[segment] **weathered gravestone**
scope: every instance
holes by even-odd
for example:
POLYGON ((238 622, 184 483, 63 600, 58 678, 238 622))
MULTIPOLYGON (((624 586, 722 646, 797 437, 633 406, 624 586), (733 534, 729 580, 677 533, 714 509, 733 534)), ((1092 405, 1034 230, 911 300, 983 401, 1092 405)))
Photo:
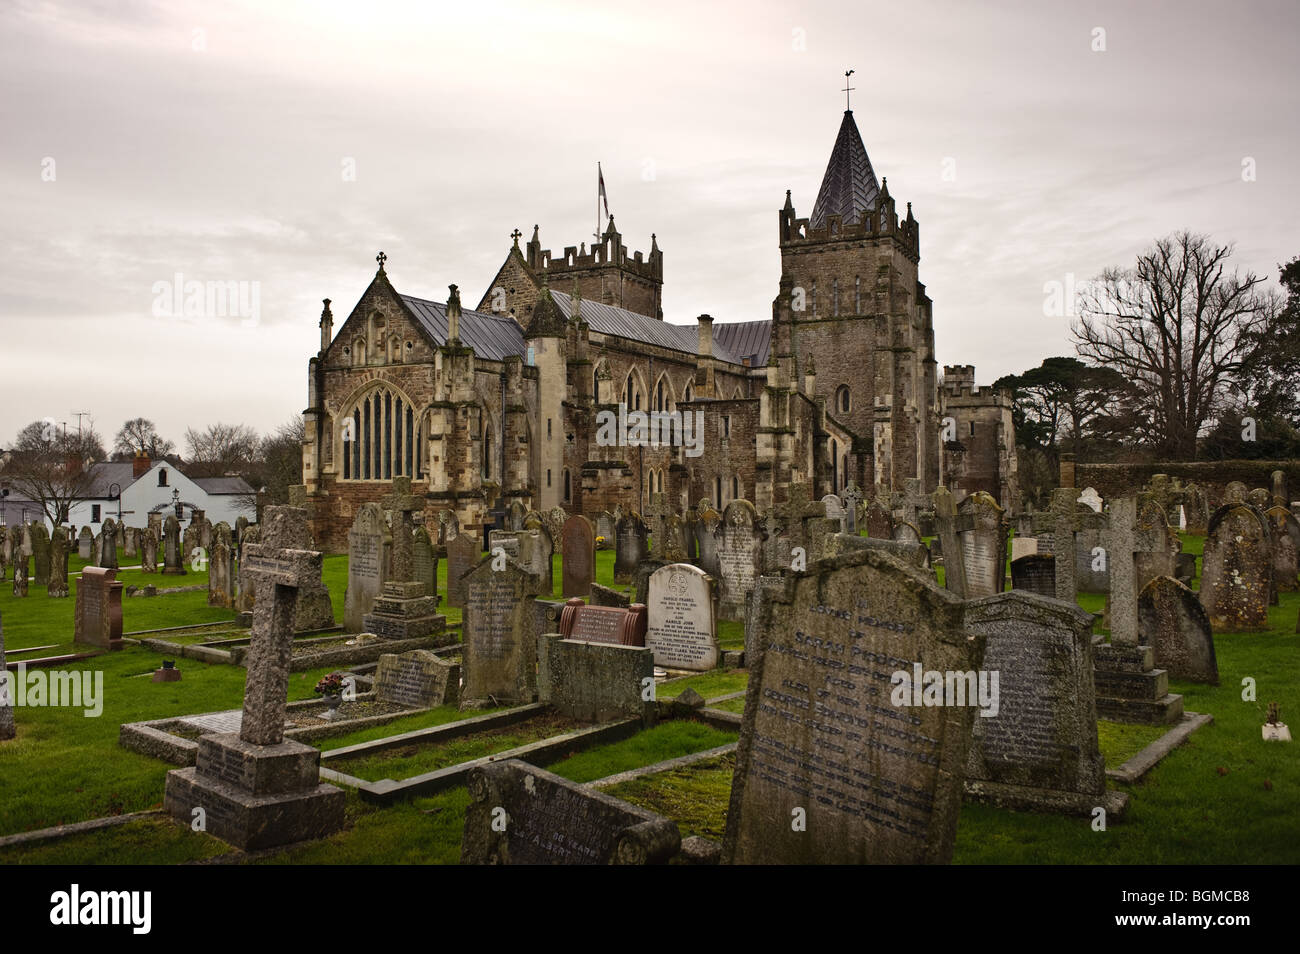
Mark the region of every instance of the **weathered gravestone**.
POLYGON ((1128 794, 1107 791, 1104 761, 1099 748, 1093 680, 1092 616, 1073 604, 1019 590, 970 601, 965 608, 965 629, 986 640, 982 671, 998 675, 995 706, 975 717, 965 774, 966 796, 1014 810, 1038 810, 1091 816, 1096 807, 1104 807, 1109 821, 1125 812, 1128 794))
POLYGON ((131 527, 124 528, 125 533, 124 554, 125 557, 134 559, 138 556, 139 544, 139 528, 131 527))
POLYGON ((825 506, 825 517, 838 523, 837 532, 846 532, 848 519, 844 503, 837 494, 827 494, 822 497, 820 502, 825 506))
POLYGON ((147 525, 149 529, 153 530, 156 539, 160 541, 163 539, 163 515, 161 511, 151 511, 147 517, 147 525))
POLYGON ((0 741, 12 739, 16 736, 16 730, 13 709, 13 699, 10 684, 10 677, 6 667, 3 621, 0 617, 0 741))
POLYGON ((22 551, 21 547, 15 547, 11 558, 13 569, 12 595, 17 598, 25 598, 28 594, 28 566, 30 558, 22 551))
POLYGON ((146 574, 157 574, 158 539, 151 528, 147 528, 140 533, 140 545, 141 573, 146 574))
POLYGON ((508 558, 488 556, 465 575, 466 597, 462 616, 463 658, 463 684, 460 707, 464 709, 492 704, 520 704, 532 702, 536 691, 537 635, 532 611, 529 605, 541 590, 542 582, 539 577, 508 558))
POLYGON ((1243 482, 1234 480, 1225 485, 1222 500, 1222 505, 1238 505, 1246 503, 1248 499, 1248 488, 1243 482))
POLYGON ((783 593, 765 592, 758 618, 760 651, 751 669, 727 819, 724 858, 737 864, 947 863, 951 859, 976 700, 957 700, 955 690, 963 679, 951 679, 954 695, 943 699, 944 674, 975 674, 984 653, 984 638, 964 630, 963 601, 881 550, 867 548, 815 563, 807 572, 788 574, 783 593), (923 685, 908 688, 919 669, 923 685))
POLYGON ((1200 597, 1215 631, 1260 630, 1266 628, 1272 565, 1270 550, 1261 522, 1254 511, 1242 505, 1228 505, 1216 511, 1210 522, 1204 543, 1200 597))
POLYGON ((865 523, 867 536, 882 539, 893 539, 894 519, 889 509, 878 500, 874 500, 867 506, 865 523))
POLYGON ((958 519, 955 502, 946 487, 938 487, 932 495, 935 517, 937 552, 943 555, 944 587, 964 600, 968 594, 968 582, 963 558, 964 551, 958 536, 958 519))
POLYGON ((470 773, 466 785, 471 801, 466 813, 461 856, 462 864, 663 864, 679 852, 682 840, 676 824, 667 818, 516 760, 510 760, 476 767, 470 773), (500 825, 501 809, 505 812, 506 825, 500 825))
POLYGON ((1055 598, 1055 559, 1053 555, 1035 553, 1012 560, 1011 565, 1012 590, 1031 592, 1041 596, 1055 598))
POLYGON ((536 514, 525 520, 525 529, 517 534, 519 550, 518 561, 542 579, 542 593, 551 594, 554 588, 553 571, 553 559, 555 544, 544 515, 536 514))
POLYGON ((1135 589, 1139 594, 1149 581, 1159 576, 1174 577, 1177 571, 1177 556, 1181 549, 1177 534, 1169 527, 1164 510, 1156 501, 1148 501, 1139 508, 1135 529, 1137 548, 1135 559, 1135 589))
POLYGON ((78 536, 78 557, 84 561, 89 561, 92 555, 94 543, 94 537, 93 533, 88 526, 83 526, 78 536))
POLYGON ((753 589, 759 569, 762 538, 755 510, 747 500, 734 500, 726 506, 718 533, 717 547, 720 572, 717 613, 720 618, 733 621, 744 621, 747 594, 753 589))
POLYGON ((598 515, 596 525, 597 545, 599 549, 612 549, 615 535, 615 520, 611 512, 605 511, 598 515))
POLYGON ((117 554, 117 533, 115 523, 109 518, 102 524, 99 542, 99 555, 98 565, 104 568, 117 569, 119 565, 117 554))
MULTIPOLYGON (((314 546, 307 521, 307 511, 302 508, 287 506, 267 506, 264 511, 264 520, 259 529, 260 546, 276 549, 294 549, 314 552, 314 546)), ((296 632, 316 631, 334 626, 333 610, 328 589, 318 576, 314 579, 300 579, 297 585, 293 624, 296 632)), ((255 605, 259 594, 254 589, 252 596, 255 605)), ((241 591, 245 585, 241 579, 241 591)))
POLYGON ((201 545, 202 527, 202 521, 195 519, 200 511, 194 511, 195 515, 183 531, 181 548, 183 561, 188 562, 193 566, 195 560, 203 560, 203 549, 201 545))
POLYGON ((1103 502, 1099 493, 1093 487, 1087 487, 1077 498, 1078 503, 1086 505, 1096 513, 1101 513, 1103 508, 1103 502))
POLYGON ((12 534, 9 533, 7 527, 0 525, 0 583, 7 579, 7 570, 12 557, 12 534))
POLYGON ((614 582, 625 584, 630 582, 638 564, 649 557, 647 541, 648 532, 644 521, 636 513, 629 513, 621 517, 616 524, 614 582))
POLYGON ((1210 620, 1196 593, 1175 579, 1159 576, 1149 581, 1139 595, 1138 608, 1139 642, 1153 649, 1153 665, 1168 672, 1173 678, 1219 685, 1219 676, 1210 620))
POLYGON ((456 704, 459 696, 460 664, 442 659, 432 651, 415 650, 407 653, 381 655, 375 677, 374 688, 376 701, 412 708, 427 708, 456 704))
POLYGON ((122 650, 122 608, 121 604, 123 584, 115 579, 116 569, 86 566, 77 580, 75 611, 75 642, 112 650, 122 650))
POLYGON ((209 576, 207 601, 209 606, 225 608, 233 608, 235 604, 235 582, 236 572, 233 534, 228 524, 223 521, 218 523, 213 532, 212 546, 209 551, 208 572, 209 576))
MULTIPOLYGON (((654 703, 647 688, 654 684, 654 664, 652 651, 643 646, 565 637, 561 634, 543 633, 538 640, 538 700, 549 704, 565 717, 588 722, 605 722, 639 718, 645 725, 653 721, 654 703)), ((605 609, 606 613, 628 613, 623 610, 605 609)), ((640 607, 642 627, 644 625, 644 607, 640 607)))
POLYGON ((988 492, 977 491, 963 499, 957 508, 958 536, 962 549, 967 588, 967 598, 977 598, 1002 592, 1005 580, 1006 544, 1007 538, 1002 509, 988 492))
POLYGON ((714 580, 703 571, 688 564, 672 564, 656 570, 650 577, 647 603, 648 617, 646 644, 652 651, 655 665, 665 668, 704 671, 716 668, 720 659, 716 635, 714 580))
POLYGON ((437 567, 438 559, 432 542, 427 531, 422 525, 414 530, 412 544, 412 571, 414 580, 422 585, 424 597, 437 597, 437 567))
POLYGON ((1246 502, 1262 512, 1268 509, 1272 504, 1272 496, 1269 490, 1265 488, 1256 488, 1249 491, 1246 502))
POLYGON ((33 523, 31 527, 31 552, 33 568, 33 583, 38 586, 48 586, 50 574, 50 537, 43 524, 33 523))
POLYGON ((1010 541, 1011 550, 1010 554, 1013 567, 1016 560, 1026 556, 1039 554, 1039 544, 1037 538, 1030 536, 1024 536, 1016 535, 1010 541))
POLYGON ((567 519, 562 530, 562 595, 567 598, 587 596, 590 592, 595 570, 595 534, 590 521, 585 516, 575 515, 567 519))
POLYGON ((1280 506, 1273 506, 1264 513, 1271 525, 1273 541, 1273 572, 1274 584, 1277 590, 1289 592, 1297 590, 1297 576, 1300 571, 1300 522, 1287 508, 1280 506))
POLYGON ((513 531, 518 531, 523 529, 526 516, 528 511, 522 502, 516 499, 511 502, 508 508, 507 515, 506 529, 513 531))
MULTIPOLYGON (((326 836, 343 827, 345 792, 319 780, 319 750, 284 737, 288 685, 295 620, 300 610, 296 589, 319 584, 323 554, 312 551, 253 544, 245 546, 240 570, 244 583, 257 589, 251 640, 248 653, 245 695, 239 732, 201 736, 195 766, 167 773, 164 807, 172 817, 188 825, 196 817, 194 809, 202 809, 207 833, 249 851, 326 836)), ((272 539, 297 532, 284 524, 298 508, 270 507, 267 534, 272 539)))
POLYGON ((67 531, 62 526, 56 527, 51 538, 48 557, 49 561, 47 595, 53 598, 67 598, 69 594, 68 580, 69 564, 69 543, 67 531))
POLYGON ((438 532, 438 542, 443 548, 460 534, 460 528, 459 519, 454 509, 443 508, 437 512, 438 532))
POLYGON ((186 574, 178 519, 173 515, 168 515, 164 525, 164 539, 163 544, 164 560, 163 575, 182 575, 186 574))
POLYGON ((463 608, 465 604, 465 574, 473 568, 480 558, 481 553, 476 537, 471 533, 461 533, 447 542, 447 602, 449 606, 463 608))

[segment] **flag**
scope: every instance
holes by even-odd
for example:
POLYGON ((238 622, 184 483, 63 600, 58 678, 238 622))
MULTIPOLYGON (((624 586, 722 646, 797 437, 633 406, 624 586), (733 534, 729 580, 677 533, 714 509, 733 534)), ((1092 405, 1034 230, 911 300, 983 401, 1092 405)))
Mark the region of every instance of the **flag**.
POLYGON ((598 163, 598 205, 602 200, 604 203, 604 210, 607 218, 609 213, 605 183, 603 178, 603 174, 599 161, 598 163))

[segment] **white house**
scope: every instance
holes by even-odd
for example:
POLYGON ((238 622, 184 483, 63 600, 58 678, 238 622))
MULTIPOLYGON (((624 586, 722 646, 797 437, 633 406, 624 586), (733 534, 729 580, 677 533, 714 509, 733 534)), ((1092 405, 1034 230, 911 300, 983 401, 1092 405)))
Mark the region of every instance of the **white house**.
POLYGON ((240 515, 252 522, 256 519, 255 492, 241 477, 189 478, 170 463, 141 457, 133 461, 95 463, 89 469, 93 478, 87 499, 71 507, 68 522, 76 527, 89 526, 97 535, 105 519, 119 520, 126 526, 145 528, 150 513, 175 514, 177 505, 181 506, 182 524, 188 524, 194 510, 201 510, 212 524, 224 521, 233 527, 240 515))

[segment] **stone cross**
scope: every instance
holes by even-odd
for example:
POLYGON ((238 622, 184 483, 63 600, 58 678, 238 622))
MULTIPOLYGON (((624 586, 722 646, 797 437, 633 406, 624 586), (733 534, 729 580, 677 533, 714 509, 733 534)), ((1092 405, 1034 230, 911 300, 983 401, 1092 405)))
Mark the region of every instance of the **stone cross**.
POLYGON ((783 531, 789 536, 791 546, 804 546, 809 562, 819 559, 823 551, 825 537, 838 529, 838 521, 834 522, 834 531, 827 524, 825 505, 819 500, 813 501, 811 494, 811 488, 807 483, 790 484, 786 502, 773 508, 776 519, 781 522, 783 531))
POLYGON ((1055 566, 1055 598, 1074 603, 1077 597, 1077 573, 1075 533, 1082 529, 1079 519, 1078 498, 1074 488, 1058 488, 1051 493, 1050 509, 1052 517, 1053 550, 1055 566))
POLYGON ((850 483, 843 492, 842 497, 846 503, 846 520, 847 532, 851 534, 857 534, 857 506, 863 495, 861 490, 854 483, 850 483))
POLYGON ((258 586, 250 645, 247 658, 247 674, 240 736, 243 741, 256 745, 275 745, 283 742, 297 593, 300 588, 321 577, 322 553, 312 551, 277 548, 263 544, 250 544, 245 547, 241 575, 249 584, 258 586))
POLYGON ((517 228, 511 232, 511 236, 513 240, 515 246, 517 246, 519 238, 523 235, 517 228))
POLYGON ((760 525, 763 531, 762 554, 761 566, 766 573, 779 569, 789 569, 789 540, 785 541, 784 553, 779 545, 780 537, 785 528, 784 521, 778 518, 775 513, 769 511, 760 525))
MULTIPOLYGON (((963 599, 967 597, 968 590, 965 569, 964 552, 957 534, 960 529, 954 500, 950 492, 944 487, 939 487, 933 494, 936 530, 941 542, 945 573, 945 585, 947 589, 963 599)), ((966 514, 967 521, 971 521, 971 515, 966 514)))
POLYGON ((378 262, 380 270, 383 271, 387 259, 387 255, 381 250, 376 257, 376 261, 378 262))
POLYGON ((413 550, 414 512, 423 510, 423 501, 419 496, 411 494, 411 478, 402 476, 393 478, 393 493, 382 500, 383 506, 391 512, 392 532, 392 574, 390 578, 392 582, 408 582, 414 580, 413 550))
POLYGON ((652 553, 657 557, 664 552, 666 547, 667 519, 673 512, 666 504, 663 494, 658 493, 650 495, 650 502, 645 511, 645 515, 653 542, 652 553))
MULTIPOLYGON (((1109 527, 1104 536, 1110 572, 1110 623, 1111 643, 1133 646, 1138 644, 1138 625, 1135 554, 1137 547, 1135 528, 1137 513, 1137 502, 1134 496, 1113 499, 1110 503, 1109 527)), ((1074 549, 1071 544, 1070 549, 1072 566, 1074 549)), ((1059 554, 1061 548, 1058 542, 1056 549, 1059 554)), ((1058 597, 1060 584, 1058 575, 1058 597)), ((1060 565, 1058 556, 1058 574, 1060 565)))

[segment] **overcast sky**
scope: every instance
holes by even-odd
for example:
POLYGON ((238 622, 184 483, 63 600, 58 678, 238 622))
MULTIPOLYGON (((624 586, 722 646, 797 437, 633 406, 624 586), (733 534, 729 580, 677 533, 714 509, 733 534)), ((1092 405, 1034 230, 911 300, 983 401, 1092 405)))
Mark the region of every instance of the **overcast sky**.
POLYGON ((767 319, 778 285, 777 213, 789 188, 799 215, 809 215, 844 110, 843 70, 854 68, 853 110, 873 164, 902 208, 910 200, 922 230, 920 276, 933 300, 939 364, 974 364, 981 384, 1070 352, 1067 318, 1044 315, 1044 283, 1087 279, 1107 265, 1126 265, 1155 238, 1184 227, 1237 243, 1236 263, 1276 280, 1277 265, 1300 253, 1297 142, 1300 3, 1116 2, 686 3, 158 2, 47 3, 7 0, 0 8, 0 447, 32 419, 75 422, 84 410, 108 443, 125 418, 147 416, 183 451, 186 426, 244 422, 265 433, 305 407, 307 359, 317 351, 320 299, 330 297, 340 324, 372 278, 379 249, 400 292, 443 300, 451 282, 475 305, 510 247, 510 232, 540 223, 542 244, 557 251, 591 238, 597 161, 603 164, 611 210, 630 250, 648 250, 652 231, 665 253, 664 317, 680 325, 707 311, 720 321, 767 319), (183 280, 241 282, 258 292, 258 318, 155 316, 157 284, 183 280))

